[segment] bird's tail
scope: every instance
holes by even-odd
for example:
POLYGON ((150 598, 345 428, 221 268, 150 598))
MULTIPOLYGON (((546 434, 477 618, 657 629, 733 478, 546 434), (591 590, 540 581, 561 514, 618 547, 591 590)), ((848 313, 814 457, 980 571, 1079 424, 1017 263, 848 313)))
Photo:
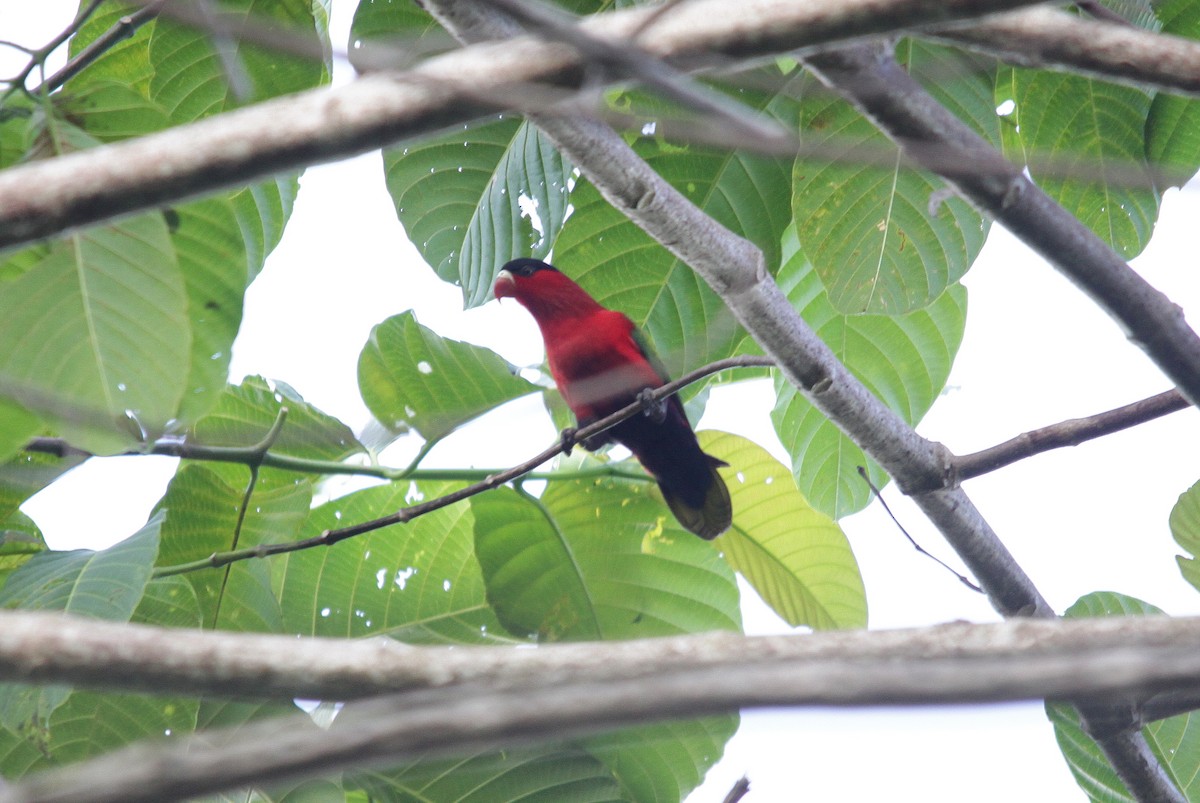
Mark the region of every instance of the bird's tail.
POLYGON ((728 466, 725 462, 706 454, 711 480, 699 504, 689 504, 682 495, 673 491, 660 482, 659 486, 670 509, 676 518, 684 528, 704 539, 711 540, 727 530, 732 524, 732 504, 727 486, 717 471, 717 467, 728 466))

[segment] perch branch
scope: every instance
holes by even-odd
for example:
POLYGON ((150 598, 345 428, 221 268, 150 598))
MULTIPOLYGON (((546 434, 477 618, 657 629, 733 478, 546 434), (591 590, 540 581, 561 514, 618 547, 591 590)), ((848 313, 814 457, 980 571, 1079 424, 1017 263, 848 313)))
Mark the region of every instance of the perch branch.
POLYGON ((214 554, 206 558, 184 564, 155 568, 154 577, 170 576, 207 568, 223 567, 237 561, 288 553, 321 546, 330 546, 344 540, 393 525, 405 523, 521 477, 559 454, 569 453, 574 446, 643 411, 647 405, 676 393, 687 385, 721 371, 736 367, 773 366, 774 361, 763 357, 743 356, 716 361, 693 371, 648 393, 645 399, 640 399, 611 414, 575 431, 569 437, 565 434, 554 444, 520 464, 488 476, 467 486, 431 500, 401 509, 390 515, 336 529, 327 530, 316 536, 295 541, 261 545, 214 554))

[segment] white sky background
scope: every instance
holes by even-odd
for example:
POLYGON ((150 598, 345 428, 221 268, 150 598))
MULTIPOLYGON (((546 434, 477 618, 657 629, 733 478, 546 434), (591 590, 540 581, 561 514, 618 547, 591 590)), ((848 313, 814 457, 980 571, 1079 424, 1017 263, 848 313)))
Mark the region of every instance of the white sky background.
MULTIPOLYGON (((540 364, 542 344, 528 313, 514 303, 463 312, 459 291, 437 280, 405 238, 383 184, 380 156, 370 155, 307 171, 287 234, 248 294, 243 328, 234 349, 233 378, 257 372, 290 383, 309 401, 357 428, 367 418, 355 383, 357 356, 373 324, 409 308, 439 334, 491 347, 516 364, 540 364)), ((918 799, 929 801, 1081 800, 1039 703, 963 708, 747 712, 723 759, 689 801, 718 802, 743 772, 752 780, 749 801, 918 799)), ((1052 605, 1060 611, 1091 590, 1113 590, 1139 597, 1177 615, 1200 613, 1200 597, 1179 575, 1166 517, 1179 494, 1200 478, 1200 415, 1187 411, 1102 440, 1043 455, 966 483, 968 493, 1052 605)), ((1165 390, 1170 384, 1105 314, 1015 239, 996 226, 965 282, 970 292, 967 331, 946 392, 918 430, 961 454, 975 451, 1036 427, 1105 410, 1165 390)), ((912 549, 877 506, 842 521, 862 568, 869 598, 871 626, 875 629, 998 619, 986 601, 912 549)), ((101 548, 138 530, 169 478, 176 462, 165 457, 92 460, 25 505, 56 548, 101 548)), ((535 398, 518 400, 450 437, 429 456, 426 465, 510 465, 550 443, 556 434, 535 398)), ((1200 192, 1167 192, 1152 244, 1134 266, 1196 319, 1200 292, 1194 227, 1200 218, 1200 192)), ((744 434, 787 460, 771 429, 769 384, 762 381, 715 391, 701 426, 744 434)), ((0 37, 39 47, 70 20, 76 4, 65 0, 0 0, 0 37)), ((957 565, 954 554, 914 506, 889 487, 884 496, 921 545, 957 565)), ((751 634, 789 630, 754 598, 746 600, 746 626, 751 634)), ((346 42, 351 5, 335 2, 334 43, 346 42)), ((13 74, 22 62, 16 53, 0 49, 0 74, 13 74)), ((408 454, 388 454, 388 463, 402 464, 408 454)), ((349 80, 343 63, 336 80, 349 80)))

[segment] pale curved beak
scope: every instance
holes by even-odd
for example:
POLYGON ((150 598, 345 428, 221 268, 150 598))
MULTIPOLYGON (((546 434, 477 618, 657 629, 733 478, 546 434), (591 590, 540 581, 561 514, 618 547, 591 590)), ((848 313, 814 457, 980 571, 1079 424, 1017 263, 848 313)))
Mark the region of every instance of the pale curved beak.
POLYGON ((507 270, 501 270, 496 278, 493 289, 494 296, 498 299, 506 297, 515 297, 516 293, 516 289, 515 280, 511 272, 507 270))

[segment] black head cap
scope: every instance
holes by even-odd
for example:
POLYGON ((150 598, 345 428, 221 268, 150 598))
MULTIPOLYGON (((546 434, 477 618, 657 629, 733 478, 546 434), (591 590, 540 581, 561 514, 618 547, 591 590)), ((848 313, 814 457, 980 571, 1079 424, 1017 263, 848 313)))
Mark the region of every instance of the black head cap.
POLYGON ((508 271, 514 275, 518 276, 527 277, 538 271, 545 270, 556 271, 557 269, 550 265, 540 260, 529 258, 520 258, 511 261, 504 265, 502 269, 508 271))

